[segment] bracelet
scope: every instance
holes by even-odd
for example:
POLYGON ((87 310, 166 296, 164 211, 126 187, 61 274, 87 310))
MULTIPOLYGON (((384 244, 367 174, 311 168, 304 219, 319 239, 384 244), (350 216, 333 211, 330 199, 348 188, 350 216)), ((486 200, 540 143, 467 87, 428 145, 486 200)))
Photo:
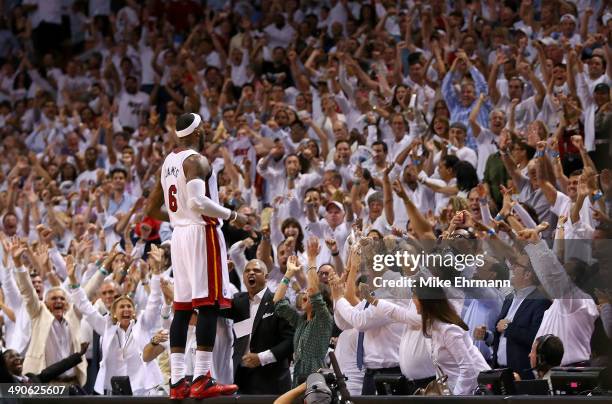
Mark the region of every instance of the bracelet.
POLYGON ((554 158, 558 158, 560 155, 558 151, 551 150, 550 152, 549 150, 549 156, 554 159, 554 158))
POLYGON ((336 253, 333 252, 330 254, 334 257, 339 255, 339 251, 335 252, 336 253))
POLYGON ((502 215, 504 214, 498 213, 495 218, 496 221, 502 221, 506 219, 506 216, 502 215))
POLYGON ((537 158, 539 158, 544 157, 544 153, 545 155, 544 151, 536 151, 535 156, 537 158))
POLYGON ((230 214, 229 221, 230 223, 234 222, 237 218, 238 217, 238 213, 235 211, 231 211, 230 214), (234 218, 232 220, 232 214, 234 214, 234 218))
POLYGON ((488 203, 488 198, 486 197, 482 198, 479 198, 479 203, 482 205, 487 205, 488 203))
POLYGON ((491 228, 487 230, 487 234, 491 236, 492 236, 496 235, 496 231, 493 229, 491 228))
POLYGON ((102 275, 107 276, 109 275, 109 273, 103 266, 99 268, 99 271, 102 275))
POLYGON ((284 285, 288 286, 290 282, 290 279, 285 276, 281 281, 281 283, 286 284, 284 285))
POLYGON ((309 266, 308 268, 308 272, 309 270, 313 270, 313 268, 316 272, 317 268, 316 266, 309 266))
POLYGON ((70 284, 68 285, 70 289, 77 289, 81 286, 80 285, 79 283, 74 283, 76 284, 70 284))

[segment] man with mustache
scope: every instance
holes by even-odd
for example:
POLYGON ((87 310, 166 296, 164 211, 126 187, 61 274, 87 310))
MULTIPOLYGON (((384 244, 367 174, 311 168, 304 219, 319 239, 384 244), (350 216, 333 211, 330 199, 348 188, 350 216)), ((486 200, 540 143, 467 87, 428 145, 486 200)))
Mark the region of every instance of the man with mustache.
POLYGON ((292 342, 294 331, 289 323, 274 313, 273 294, 266 286, 266 282, 268 271, 264 262, 258 259, 253 259, 247 263, 243 273, 243 281, 247 291, 234 294, 232 309, 227 311, 223 315, 234 320, 234 332, 236 336, 233 356, 235 381, 240 387, 240 394, 281 394, 289 390, 291 385, 291 378, 289 370, 289 363, 293 350, 292 342))

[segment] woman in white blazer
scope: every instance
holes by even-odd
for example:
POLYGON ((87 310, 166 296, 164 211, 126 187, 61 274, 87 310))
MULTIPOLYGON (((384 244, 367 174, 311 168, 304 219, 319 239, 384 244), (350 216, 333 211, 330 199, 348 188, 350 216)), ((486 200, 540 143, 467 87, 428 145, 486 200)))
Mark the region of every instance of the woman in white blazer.
POLYGON ((369 294, 364 294, 370 303, 379 307, 386 315, 415 329, 421 329, 426 338, 431 338, 431 355, 434 366, 438 373, 442 372, 448 376, 448 385, 453 395, 472 395, 477 385, 477 378, 480 372, 491 369, 480 352, 473 343, 468 328, 449 301, 442 289, 438 288, 428 288, 426 289, 413 289, 412 299, 416 308, 416 313, 406 308, 387 301, 377 299, 369 294))
POLYGON ((131 298, 127 296, 120 296, 113 302, 109 315, 103 316, 99 312, 88 299, 85 292, 77 283, 73 259, 69 255, 66 260, 68 276, 74 305, 82 313, 83 317, 102 338, 102 359, 94 387, 94 391, 101 395, 112 391, 110 381, 113 376, 129 376, 133 395, 146 395, 164 381, 156 361, 144 362, 142 356, 143 350, 153 336, 156 322, 161 314, 162 298, 159 273, 154 272, 150 283, 151 291, 144 311, 136 319, 136 308, 131 298))

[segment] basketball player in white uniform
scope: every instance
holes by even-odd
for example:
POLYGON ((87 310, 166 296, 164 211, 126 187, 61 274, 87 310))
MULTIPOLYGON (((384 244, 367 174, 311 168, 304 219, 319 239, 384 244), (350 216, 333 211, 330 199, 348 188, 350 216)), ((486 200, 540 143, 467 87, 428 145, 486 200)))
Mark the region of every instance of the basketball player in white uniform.
POLYGON ((179 116, 176 124, 177 148, 167 156, 162 167, 160 180, 151 195, 147 213, 151 216, 164 219, 160 208, 163 201, 167 209, 168 218, 173 227, 171 250, 174 278, 174 316, 170 330, 171 364, 171 399, 202 398, 233 394, 237 389, 237 385, 221 385, 210 374, 219 308, 228 308, 231 304, 226 248, 221 230, 222 218, 239 225, 246 224, 246 217, 219 204, 216 178, 206 158, 199 153, 203 146, 204 134, 200 127, 201 116, 191 113, 179 116), (194 309, 198 312, 196 327, 197 350, 195 359, 193 380, 190 385, 185 379, 185 349, 189 320, 194 309))

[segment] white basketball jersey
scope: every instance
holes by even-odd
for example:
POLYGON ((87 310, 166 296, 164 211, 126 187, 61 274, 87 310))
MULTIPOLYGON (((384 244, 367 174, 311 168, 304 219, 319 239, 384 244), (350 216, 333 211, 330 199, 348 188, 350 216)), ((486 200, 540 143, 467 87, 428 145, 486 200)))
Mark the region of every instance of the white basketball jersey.
MULTIPOLYGON (((221 225, 221 219, 211 218, 200 214, 192 210, 188 206, 188 200, 187 183, 183 168, 183 163, 186 158, 199 153, 191 149, 170 153, 166 158, 162 167, 161 176, 161 183, 164 194, 164 199, 168 212, 170 222, 173 227, 179 226, 196 225, 221 225)), ((206 181, 206 196, 219 205, 216 176, 211 167, 211 173, 209 177, 206 181)))

